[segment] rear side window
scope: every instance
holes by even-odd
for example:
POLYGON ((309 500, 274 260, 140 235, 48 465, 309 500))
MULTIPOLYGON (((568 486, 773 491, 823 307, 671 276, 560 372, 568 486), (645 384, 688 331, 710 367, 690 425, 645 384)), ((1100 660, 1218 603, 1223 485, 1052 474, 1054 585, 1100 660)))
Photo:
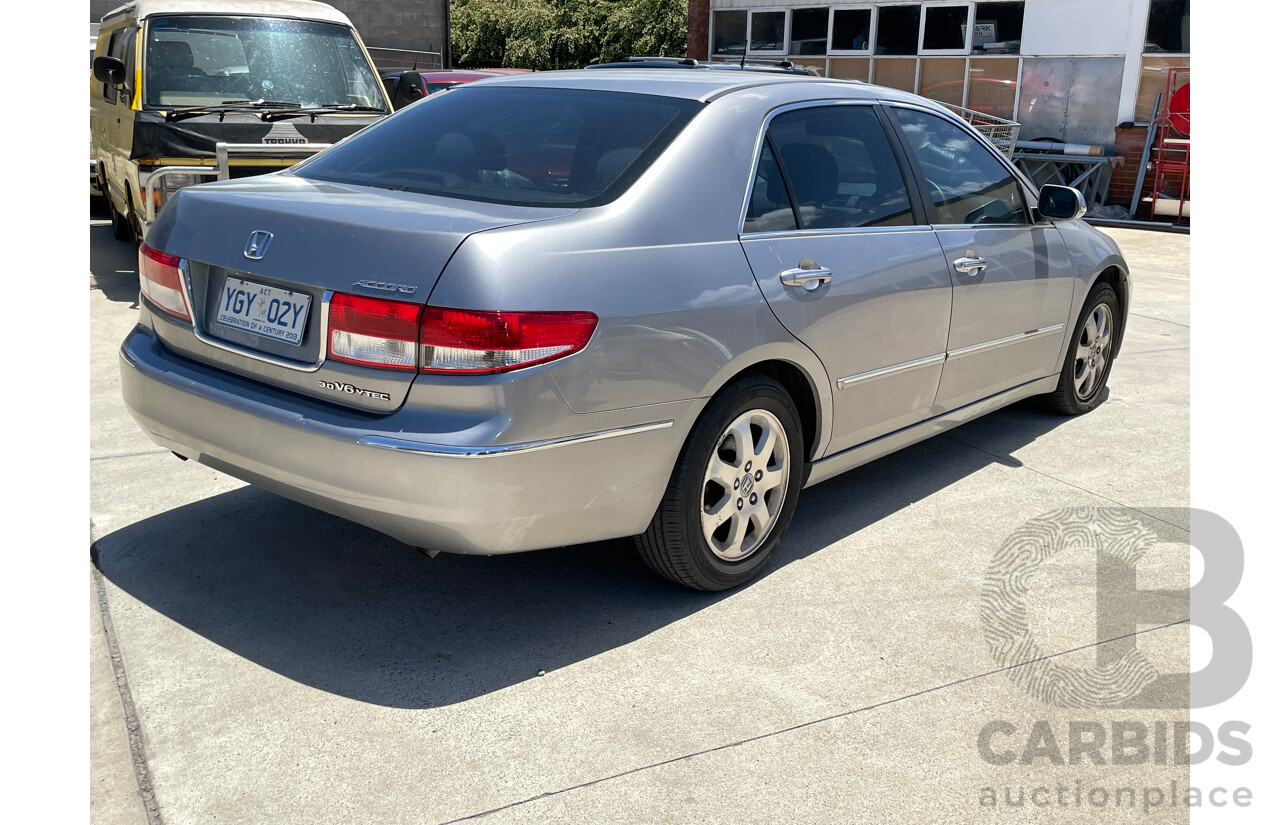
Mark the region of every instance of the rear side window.
POLYGON ((433 95, 294 168, 293 173, 308 179, 388 188, 463 199, 526 206, 595 206, 614 200, 648 167, 702 106, 695 101, 650 95, 579 90, 466 85, 433 95))
POLYGON ((823 106, 796 110, 777 115, 769 125, 767 146, 772 148, 762 155, 744 228, 745 232, 782 231, 796 226, 789 214, 787 195, 792 198, 803 229, 847 229, 914 225, 915 221, 901 170, 887 136, 874 110, 868 106, 823 106))

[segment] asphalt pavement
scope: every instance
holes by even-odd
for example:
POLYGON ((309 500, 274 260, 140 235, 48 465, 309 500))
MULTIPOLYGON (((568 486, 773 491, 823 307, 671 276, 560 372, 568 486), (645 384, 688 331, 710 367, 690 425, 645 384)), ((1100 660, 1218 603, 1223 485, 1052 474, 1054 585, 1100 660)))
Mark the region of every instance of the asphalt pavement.
MULTIPOLYGON (((1129 326, 1104 404, 1087 416, 1063 419, 1027 401, 806 490, 784 546, 759 580, 729 594, 693 594, 648 573, 627 540, 498 557, 426 556, 378 533, 258 490, 155 446, 133 423, 121 402, 116 350, 137 317, 136 256, 96 219, 91 234, 91 819, 99 825, 245 823, 709 823, 1062 821, 1187 821, 1188 767, 1176 764, 1179 700, 1118 702, 1098 673, 1185 674, 1190 668, 1188 616, 1135 617, 1125 632, 1103 633, 1099 587, 1129 604, 1137 590, 1186 588, 1189 582, 1190 236, 1114 228, 1133 272, 1134 294, 1129 326), (1089 542, 1064 541, 1020 577, 1009 565, 1010 539, 1073 521, 1106 521, 1136 540, 1129 578, 1102 563, 1089 542)), ((1161 681, 1175 695, 1186 680, 1161 681)))

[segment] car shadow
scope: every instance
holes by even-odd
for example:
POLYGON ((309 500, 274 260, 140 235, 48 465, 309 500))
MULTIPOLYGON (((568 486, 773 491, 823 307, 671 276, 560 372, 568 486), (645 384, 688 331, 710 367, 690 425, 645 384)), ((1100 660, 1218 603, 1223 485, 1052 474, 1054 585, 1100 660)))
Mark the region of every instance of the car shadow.
POLYGON ((90 261, 91 289, 100 290, 110 301, 130 304, 136 307, 139 293, 137 266, 137 250, 132 244, 115 239, 110 225, 109 218, 104 209, 92 208, 91 217, 95 219, 90 225, 90 261))
MULTIPOLYGON (((434 560, 382 534, 248 486, 164 512, 106 535, 93 544, 95 563, 110 582, 155 611, 241 657, 313 688, 378 705, 408 708, 441 707, 484 695, 632 642, 740 592, 709 594, 684 590, 649 572, 626 539, 496 557, 438 555, 434 560)), ((842 475, 804 492, 791 532, 764 575, 769 575, 996 462, 1017 465, 1007 454, 1067 421, 1023 404, 992 414, 981 432, 961 428, 842 475)))

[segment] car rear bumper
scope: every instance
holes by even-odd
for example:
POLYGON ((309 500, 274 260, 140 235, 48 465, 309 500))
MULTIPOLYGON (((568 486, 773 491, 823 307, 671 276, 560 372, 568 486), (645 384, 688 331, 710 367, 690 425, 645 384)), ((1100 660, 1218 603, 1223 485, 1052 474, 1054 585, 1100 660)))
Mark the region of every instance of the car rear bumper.
POLYGON ((447 433, 424 433, 405 429, 422 421, 403 411, 380 416, 343 411, 206 366, 169 352, 146 327, 137 326, 121 347, 121 385, 126 406, 143 430, 161 446, 267 490, 376 529, 409 544, 431 550, 477 554, 507 553, 634 535, 644 530, 656 509, 681 446, 699 407, 694 401, 637 408, 629 422, 611 415, 598 430, 587 428, 598 416, 565 415, 583 423, 581 434, 513 444, 460 444, 447 433))

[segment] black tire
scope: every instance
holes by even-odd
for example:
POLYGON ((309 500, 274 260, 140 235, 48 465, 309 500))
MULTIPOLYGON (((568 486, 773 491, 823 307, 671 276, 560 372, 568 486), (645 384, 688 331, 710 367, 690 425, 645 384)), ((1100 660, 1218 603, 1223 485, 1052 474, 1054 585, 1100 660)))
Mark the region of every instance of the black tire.
MULTIPOLYGON (((709 403, 684 444, 662 500, 646 532, 635 538, 639 554, 651 569, 674 582, 702 591, 720 591, 738 586, 759 574, 779 545, 795 511, 803 476, 804 453, 802 427, 795 403, 779 383, 763 375, 747 375, 728 385, 709 403), (709 540, 703 529, 704 506, 709 512, 718 501, 730 519, 711 532, 709 540), (743 475, 733 479, 733 489, 710 477, 713 456, 722 470, 743 475), (747 431, 756 444, 739 451, 737 438, 729 428, 741 424, 738 432, 747 431), (762 448, 768 454, 754 457, 762 466, 746 468, 752 452, 762 448), (769 445, 766 433, 776 426, 781 438, 769 445), (723 530, 725 537, 718 549, 711 544, 723 530), (740 524, 747 533, 740 539, 733 538, 740 524)), ((708 512, 708 525, 716 519, 708 512)))
POLYGON ((1079 415, 1093 410, 1101 403, 1114 359, 1115 346, 1118 341, 1119 306, 1116 294, 1109 284, 1097 283, 1090 292, 1075 325, 1057 387, 1047 398, 1055 412, 1065 415, 1079 415), (1108 328, 1103 342, 1101 336, 1091 330, 1100 329, 1099 316, 1106 318, 1108 328))
POLYGON ((108 198, 108 207, 110 212, 112 231, 114 238, 120 241, 134 243, 134 232, 129 218, 117 210, 108 198))

